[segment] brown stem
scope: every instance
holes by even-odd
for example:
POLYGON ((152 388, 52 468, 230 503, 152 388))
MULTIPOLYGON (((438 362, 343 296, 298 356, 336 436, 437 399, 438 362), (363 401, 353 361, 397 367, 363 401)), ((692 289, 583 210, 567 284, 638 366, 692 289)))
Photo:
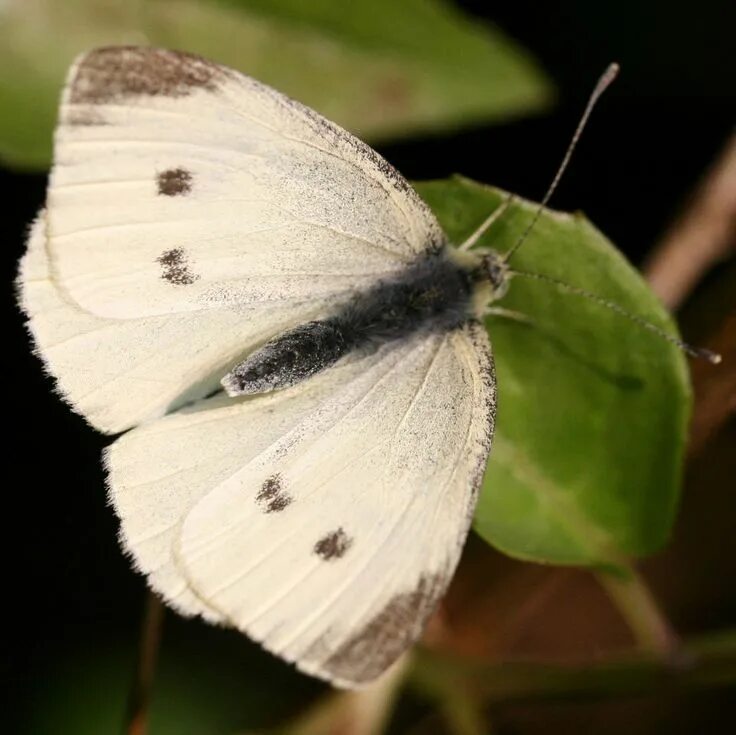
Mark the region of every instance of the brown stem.
POLYGON ((695 194, 689 207, 676 221, 649 258, 644 268, 644 274, 655 292, 669 309, 675 309, 680 305, 705 273, 714 265, 734 251, 736 244, 736 133, 729 140, 719 158, 709 171, 695 194))
POLYGON ((692 375, 695 398, 694 412, 691 421, 688 452, 689 459, 697 457, 709 441, 729 419, 736 414, 736 313, 729 314, 708 342, 708 346, 723 356, 722 364, 714 367, 706 363, 697 362, 692 365, 692 375))
POLYGON ((679 640, 671 625, 656 601, 645 580, 632 566, 627 569, 614 572, 598 572, 596 576, 630 629, 641 649, 665 660, 673 660, 679 648, 679 640))
POLYGON ((408 655, 405 654, 393 667, 374 683, 361 689, 350 691, 335 692, 281 730, 287 735, 382 735, 389 720, 397 697, 405 679, 408 666, 408 655))
POLYGON ((152 691, 161 637, 164 609, 163 605, 157 596, 149 590, 147 593, 141 629, 137 668, 129 694, 127 712, 124 731, 125 735, 146 735, 152 691))

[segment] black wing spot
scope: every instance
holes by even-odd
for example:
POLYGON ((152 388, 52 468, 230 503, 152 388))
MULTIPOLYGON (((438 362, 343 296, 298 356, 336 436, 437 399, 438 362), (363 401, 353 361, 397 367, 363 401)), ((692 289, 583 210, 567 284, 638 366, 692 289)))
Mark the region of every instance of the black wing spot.
POLYGON ((256 501, 264 513, 280 512, 292 503, 292 498, 284 490, 282 477, 278 474, 274 474, 266 479, 256 497, 256 501))
POLYGON ((314 552, 324 560, 340 559, 346 553, 353 543, 353 539, 349 537, 341 527, 335 531, 328 534, 315 543, 314 552))
POLYGON ((193 178, 191 172, 182 168, 176 168, 163 171, 157 175, 157 179, 158 195, 173 196, 186 194, 191 191, 193 178))
POLYGON ((161 278, 166 281, 174 285, 190 285, 200 278, 200 276, 192 272, 187 261, 185 251, 181 248, 177 248, 165 251, 155 260, 162 266, 162 271, 161 278))

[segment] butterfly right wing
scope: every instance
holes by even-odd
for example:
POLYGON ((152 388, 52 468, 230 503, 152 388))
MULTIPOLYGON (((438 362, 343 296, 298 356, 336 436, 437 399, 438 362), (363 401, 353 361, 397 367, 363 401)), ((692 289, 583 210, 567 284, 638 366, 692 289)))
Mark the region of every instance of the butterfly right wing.
POLYGON ((493 431, 495 384, 487 337, 481 325, 470 323, 451 332, 419 334, 365 356, 353 355, 323 373, 283 391, 234 400, 214 398, 129 432, 112 445, 107 456, 112 501, 121 519, 121 541, 153 588, 181 610, 218 619, 239 629, 304 670, 344 686, 363 684, 381 674, 418 636, 450 580, 468 530, 493 431))
POLYGON ((63 96, 45 214, 35 223, 20 280, 23 304, 36 345, 70 404, 101 430, 114 433, 170 410, 210 390, 235 362, 274 334, 329 312, 359 290, 400 271, 409 261, 441 245, 444 237, 433 215, 399 174, 367 146, 311 110, 234 71, 190 55, 156 48, 100 48, 80 58, 71 70, 63 96))

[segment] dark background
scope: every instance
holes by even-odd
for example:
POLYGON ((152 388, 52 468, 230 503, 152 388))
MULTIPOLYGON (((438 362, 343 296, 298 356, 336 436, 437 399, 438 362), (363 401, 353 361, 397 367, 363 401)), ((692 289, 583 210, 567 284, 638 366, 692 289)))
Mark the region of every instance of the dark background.
MULTIPOLYGON (((546 116, 384 147, 380 151, 410 179, 444 177, 456 171, 538 200, 543 194, 597 76, 612 59, 622 63, 622 75, 599 107, 553 204, 559 209, 582 209, 635 263, 639 263, 680 209, 734 127, 734 36, 736 21, 732 0, 613 2, 578 0, 544 3, 519 0, 509 3, 462 2, 470 13, 491 19, 535 54, 559 87, 558 104, 546 116)), ((108 679, 124 686, 132 671, 144 586, 117 548, 114 515, 106 504, 99 454, 106 441, 58 400, 29 349, 11 287, 26 228, 44 198, 45 176, 14 173, 0 168, 0 190, 4 220, 2 263, 4 284, 6 405, 5 435, 10 438, 4 492, 3 535, 5 570, 5 607, 13 621, 4 628, 9 653, 4 691, 11 696, 6 722, 13 722, 13 709, 23 713, 19 732, 76 732, 52 715, 74 707, 70 692, 104 707, 107 697, 116 712, 125 693, 109 694, 108 679), (93 659, 115 661, 99 675, 84 668, 93 659), (69 684, 67 695, 54 689, 60 681, 69 684)), ((235 635, 167 617, 164 657, 175 670, 178 657, 197 662, 198 675, 182 679, 181 690, 188 697, 205 696, 202 691, 237 690, 239 670, 260 699, 272 698, 268 682, 281 676, 282 666, 235 635), (224 672, 213 663, 219 654, 231 656, 224 672)), ((610 713, 611 722, 635 732, 715 732, 736 718, 723 692, 686 697, 687 715, 665 703, 663 714, 643 721, 630 702, 610 713)), ((696 632, 735 624, 733 577, 719 580, 723 594, 708 598, 707 610, 692 609, 680 623, 696 632)), ((295 674, 288 679, 293 704, 320 687, 295 674)), ((535 732, 533 709, 522 713, 500 732, 535 732)), ((577 720, 556 711, 544 712, 552 732, 563 732, 577 720)), ((693 575, 718 574, 695 558, 693 575)), ((698 339, 697 326, 689 327, 686 314, 685 336, 698 339)), ((587 722, 591 709, 579 710, 587 722)), ((696 584, 692 596, 703 594, 696 584)))

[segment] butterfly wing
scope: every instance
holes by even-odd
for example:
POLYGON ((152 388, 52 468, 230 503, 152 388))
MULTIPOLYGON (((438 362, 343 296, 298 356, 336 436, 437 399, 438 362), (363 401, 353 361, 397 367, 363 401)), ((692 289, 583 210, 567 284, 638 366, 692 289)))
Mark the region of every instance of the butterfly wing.
POLYGON ((28 316, 28 328, 48 372, 57 379, 57 389, 73 408, 100 430, 109 433, 118 433, 146 419, 163 413, 219 387, 219 378, 244 350, 269 338, 282 322, 288 324, 287 314, 270 310, 259 323, 249 323, 235 310, 192 312, 186 318, 179 316, 122 320, 105 319, 83 310, 65 294, 52 274, 46 250, 45 215, 43 211, 33 224, 19 274, 19 289, 22 308, 28 316))
POLYGON ((130 432, 113 444, 108 456, 112 500, 120 516, 123 542, 155 589, 187 611, 202 613, 229 623, 304 670, 344 686, 360 685, 380 675, 417 637, 448 584, 464 543, 490 446, 495 405, 493 369, 486 333, 479 324, 469 323, 453 332, 418 334, 407 341, 386 345, 367 357, 354 356, 309 381, 278 393, 225 402, 218 397, 130 432))
POLYGON ((29 243, 32 275, 21 274, 22 299, 36 342, 69 402, 102 431, 118 431, 164 412, 210 390, 231 365, 275 333, 328 312, 356 291, 395 273, 420 254, 441 246, 444 238, 435 218, 403 178, 374 151, 313 111, 232 70, 186 54, 147 48, 102 48, 85 55, 72 68, 63 94, 45 215, 38 220, 29 243), (64 311, 66 349, 62 350, 49 324, 64 311))

